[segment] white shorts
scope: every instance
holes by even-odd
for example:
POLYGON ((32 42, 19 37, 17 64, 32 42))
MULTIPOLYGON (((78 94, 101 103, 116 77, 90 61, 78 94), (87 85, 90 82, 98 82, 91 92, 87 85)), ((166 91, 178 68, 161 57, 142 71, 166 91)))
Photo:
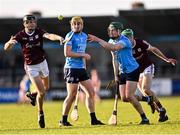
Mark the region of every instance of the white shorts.
POLYGON ((140 72, 140 78, 147 74, 151 74, 153 78, 154 74, 154 64, 151 65, 145 69, 141 74, 140 72))
POLYGON ((46 60, 44 60, 44 61, 38 64, 34 65, 27 65, 25 64, 24 66, 25 70, 29 77, 33 77, 33 78, 38 76, 42 76, 40 77, 44 78, 48 76, 49 76, 49 72, 48 65, 46 60))

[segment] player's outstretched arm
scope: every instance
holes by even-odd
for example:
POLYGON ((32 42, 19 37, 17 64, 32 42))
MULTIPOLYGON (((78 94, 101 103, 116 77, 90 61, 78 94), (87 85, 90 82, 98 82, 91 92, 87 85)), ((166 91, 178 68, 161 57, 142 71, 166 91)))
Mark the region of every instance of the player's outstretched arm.
POLYGON ((168 63, 170 63, 175 66, 177 62, 176 60, 171 58, 167 58, 158 48, 151 46, 149 50, 151 51, 157 56, 168 63))
POLYGON ((13 45, 17 43, 18 42, 14 39, 14 35, 13 37, 12 35, 9 41, 5 43, 4 48, 5 52, 6 51, 10 50, 13 46, 13 45))
POLYGON ((50 33, 45 33, 43 36, 43 37, 53 41, 59 40, 61 45, 63 44, 64 38, 58 35, 50 33))
POLYGON ((104 40, 97 37, 93 35, 89 34, 88 35, 88 40, 91 42, 97 42, 102 46, 107 49, 111 51, 114 51, 119 50, 123 48, 123 45, 120 44, 116 45, 111 44, 105 41, 104 40))

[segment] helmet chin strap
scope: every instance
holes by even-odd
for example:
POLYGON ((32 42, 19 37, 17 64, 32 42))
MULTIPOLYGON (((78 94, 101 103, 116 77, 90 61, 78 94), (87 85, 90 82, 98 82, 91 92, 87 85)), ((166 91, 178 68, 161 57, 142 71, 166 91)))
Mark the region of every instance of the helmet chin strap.
POLYGON ((114 40, 118 39, 119 35, 118 37, 109 37, 114 40))
POLYGON ((35 30, 36 29, 26 29, 26 32, 29 34, 33 33, 35 30))
POLYGON ((80 33, 81 33, 81 31, 77 31, 79 32, 73 32, 77 34, 80 33))

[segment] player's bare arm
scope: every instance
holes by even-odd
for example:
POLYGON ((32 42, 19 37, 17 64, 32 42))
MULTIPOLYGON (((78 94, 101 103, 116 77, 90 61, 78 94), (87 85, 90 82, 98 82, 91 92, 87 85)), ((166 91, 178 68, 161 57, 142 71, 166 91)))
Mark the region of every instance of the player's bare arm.
POLYGON ((171 65, 176 65, 177 61, 176 60, 171 58, 167 58, 158 48, 151 46, 150 46, 148 50, 152 52, 157 56, 168 63, 173 64, 171 65))
POLYGON ((114 51, 119 50, 123 48, 123 45, 119 44, 115 45, 109 43, 93 35, 89 34, 88 35, 88 39, 90 42, 94 42, 92 41, 97 42, 102 46, 107 49, 111 51, 114 51))
POLYGON ((116 60, 116 56, 112 53, 114 52, 111 52, 112 58, 112 62, 114 74, 115 81, 118 81, 118 62, 116 60))
POLYGON ((77 58, 81 58, 79 57, 86 59, 86 60, 90 60, 91 58, 91 56, 89 54, 85 53, 76 53, 72 51, 72 47, 70 46, 66 46, 68 45, 64 46, 64 53, 65 57, 70 57, 77 58))
POLYGON ((43 36, 43 37, 53 41, 59 40, 61 44, 63 43, 64 39, 64 38, 58 35, 49 33, 45 33, 43 36))
POLYGON ((11 49, 13 46, 13 45, 17 43, 17 42, 14 38, 12 35, 9 41, 5 43, 4 47, 4 51, 5 49, 6 51, 11 49))

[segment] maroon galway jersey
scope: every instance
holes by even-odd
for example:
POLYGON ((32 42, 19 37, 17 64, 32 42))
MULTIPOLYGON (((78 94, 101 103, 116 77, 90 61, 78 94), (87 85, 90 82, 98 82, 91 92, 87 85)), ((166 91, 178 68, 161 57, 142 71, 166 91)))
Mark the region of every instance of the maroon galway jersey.
POLYGON ((44 30, 38 28, 37 27, 32 35, 28 35, 25 31, 25 30, 20 31, 16 34, 14 39, 18 41, 21 45, 23 53, 25 63, 28 65, 34 65, 42 62, 43 60, 44 62, 45 57, 45 53, 43 49, 43 34, 46 33, 44 30))
POLYGON ((147 49, 149 48, 149 44, 145 41, 140 39, 136 39, 135 37, 135 42, 136 42, 134 46, 133 47, 133 55, 137 62, 139 63, 140 67, 140 72, 142 73, 144 70, 146 68, 152 64, 152 62, 149 57, 148 54, 148 53, 147 49))

